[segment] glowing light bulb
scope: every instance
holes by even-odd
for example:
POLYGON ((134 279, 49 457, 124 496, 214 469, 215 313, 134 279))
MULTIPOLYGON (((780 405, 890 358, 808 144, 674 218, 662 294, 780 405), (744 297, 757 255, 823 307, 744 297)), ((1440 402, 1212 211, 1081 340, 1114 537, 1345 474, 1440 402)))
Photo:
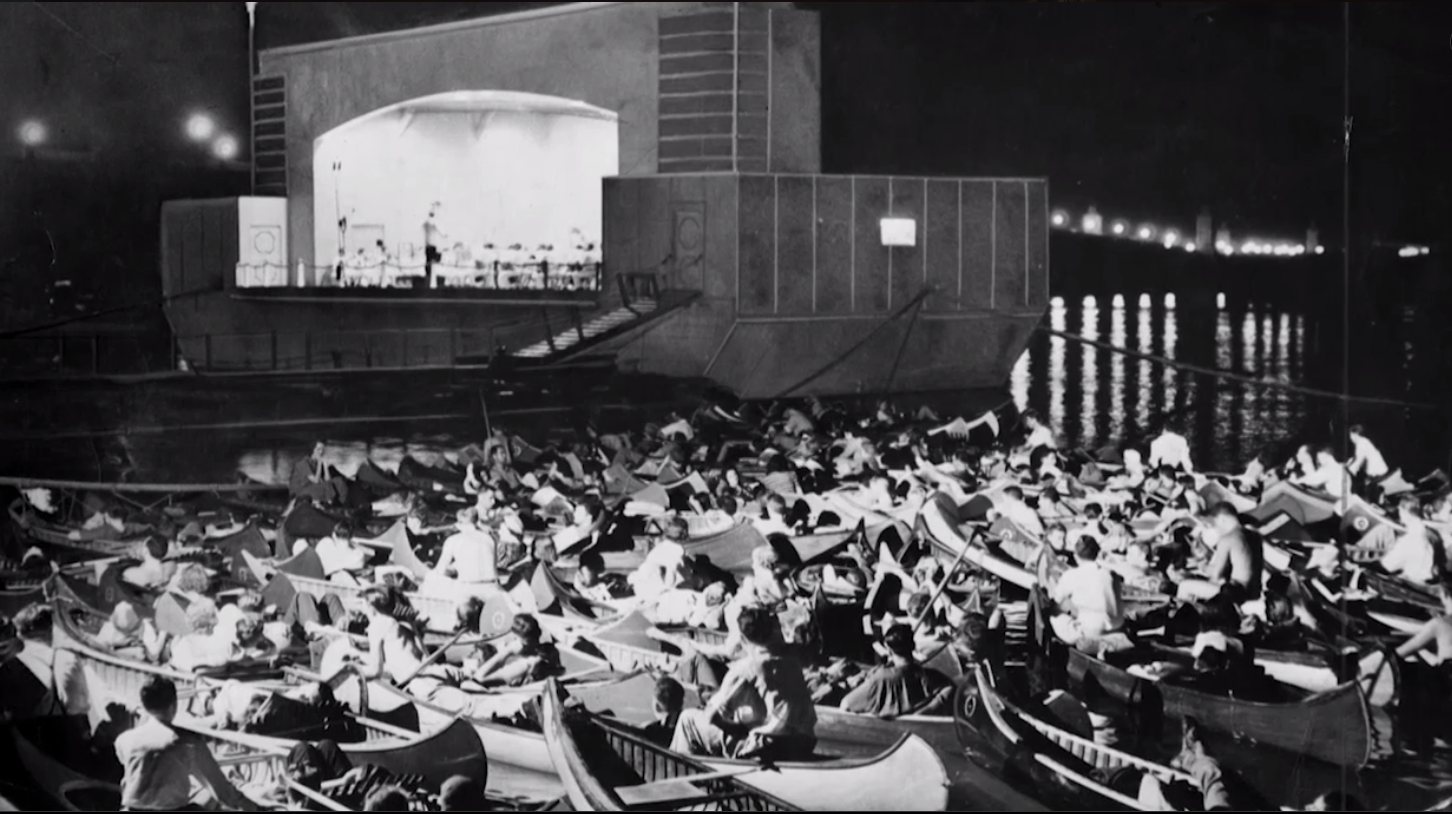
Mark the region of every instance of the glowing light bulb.
POLYGON ((18 132, 19 137, 24 146, 33 147, 43 144, 47 137, 47 130, 44 124, 36 120, 28 120, 20 125, 18 132))
POLYGON ((224 160, 231 160, 237 157, 239 147, 237 140, 233 137, 229 135, 225 135, 218 138, 213 142, 212 151, 217 158, 224 160))
POLYGON ((197 113, 188 118, 186 125, 186 132, 189 138, 197 142, 205 141, 211 137, 215 130, 215 123, 211 117, 205 114, 197 113))

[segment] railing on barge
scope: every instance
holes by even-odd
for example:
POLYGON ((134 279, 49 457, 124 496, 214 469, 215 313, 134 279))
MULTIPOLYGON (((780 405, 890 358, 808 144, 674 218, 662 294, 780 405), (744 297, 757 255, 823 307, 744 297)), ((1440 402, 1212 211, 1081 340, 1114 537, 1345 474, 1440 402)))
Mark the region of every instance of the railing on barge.
POLYGON ((574 329, 582 338, 589 312, 632 306, 643 299, 658 300, 663 293, 655 272, 629 272, 615 277, 614 295, 593 308, 573 308, 565 317, 543 309, 514 323, 483 328, 436 328, 273 331, 244 333, 211 333, 189 337, 170 337, 159 331, 95 331, 21 335, 0 340, 0 380, 59 378, 139 377, 191 372, 219 374, 272 373, 418 369, 485 368, 496 355, 511 353, 536 342, 550 342, 574 329))

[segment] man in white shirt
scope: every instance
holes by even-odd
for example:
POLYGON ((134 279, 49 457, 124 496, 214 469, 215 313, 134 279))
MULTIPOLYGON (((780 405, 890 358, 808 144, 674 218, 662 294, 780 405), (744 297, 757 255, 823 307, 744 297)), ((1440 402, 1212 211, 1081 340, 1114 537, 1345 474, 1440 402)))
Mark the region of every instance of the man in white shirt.
POLYGON ((685 550, 680 541, 684 539, 688 527, 682 518, 674 517, 666 525, 666 535, 656 539, 644 562, 627 578, 634 591, 635 596, 644 600, 653 600, 666 591, 679 587, 689 576, 689 570, 685 560, 685 550))
POLYGON ((1406 528, 1405 533, 1398 538, 1380 560, 1381 566, 1390 573, 1396 574, 1409 581, 1420 584, 1430 584, 1436 576, 1437 568, 1436 550, 1429 536, 1418 499, 1412 495, 1403 495, 1398 504, 1399 522, 1406 528))
POLYGON ((1389 468, 1379 449, 1364 435, 1363 425, 1355 424, 1350 427, 1348 432, 1353 450, 1351 459, 1348 463, 1347 468, 1359 487, 1357 491, 1370 499, 1375 500, 1379 495, 1378 483, 1389 475, 1389 468))
POLYGON ((1174 432, 1172 426, 1168 424, 1162 428, 1162 432, 1150 445, 1149 469, 1155 470, 1164 465, 1189 472, 1193 472, 1189 445, 1184 437, 1174 432))
POLYGON ((1017 486, 1007 486, 1000 494, 1000 499, 995 507, 999 515, 1009 520, 1026 532, 1039 539, 1044 536, 1044 526, 1037 512, 1025 502, 1022 490, 1017 486))
POLYGON ((1099 544, 1092 536, 1084 536, 1078 542, 1075 553, 1078 564, 1063 574, 1054 589, 1053 601, 1073 617, 1055 616, 1051 622, 1059 636, 1071 644, 1084 639, 1095 639, 1121 629, 1123 625, 1121 590, 1115 574, 1099 564, 1099 544))
POLYGON ((351 575, 366 568, 369 560, 369 552, 354 542, 352 525, 345 521, 337 524, 331 536, 324 538, 317 543, 315 550, 322 565, 324 575, 334 582, 345 584, 357 584, 351 575))
POLYGON ((1028 431, 1023 451, 1027 452, 1039 447, 1047 447, 1051 449, 1057 449, 1057 442, 1053 430, 1040 419, 1037 413, 1028 411, 1023 414, 1023 421, 1028 431))
POLYGON ((1308 474, 1291 480, 1297 485, 1308 488, 1320 489, 1339 501, 1346 496, 1346 468, 1335 457, 1330 448, 1323 445, 1316 450, 1314 462, 1317 468, 1308 474))

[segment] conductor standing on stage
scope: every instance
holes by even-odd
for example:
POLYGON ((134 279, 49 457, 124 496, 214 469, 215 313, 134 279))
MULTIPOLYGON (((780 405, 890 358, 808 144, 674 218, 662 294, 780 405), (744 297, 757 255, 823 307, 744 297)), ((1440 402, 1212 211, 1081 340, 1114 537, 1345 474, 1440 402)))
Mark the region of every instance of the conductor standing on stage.
POLYGON ((428 216, 423 226, 425 249, 425 287, 434 288, 433 275, 433 268, 435 263, 441 262, 442 256, 439 248, 445 236, 438 225, 436 215, 442 203, 436 201, 431 204, 428 216))

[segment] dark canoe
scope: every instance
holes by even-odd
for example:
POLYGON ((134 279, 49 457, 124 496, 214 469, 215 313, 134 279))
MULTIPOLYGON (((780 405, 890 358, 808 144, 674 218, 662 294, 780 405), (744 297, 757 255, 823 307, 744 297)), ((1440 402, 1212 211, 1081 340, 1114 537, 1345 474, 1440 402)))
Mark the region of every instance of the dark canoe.
POLYGON ((116 536, 113 530, 76 531, 79 539, 71 539, 72 529, 42 519, 27 510, 25 498, 21 497, 11 503, 9 509, 11 520, 19 531, 38 543, 96 556, 116 556, 129 554, 144 540, 146 535, 133 535, 122 538, 116 536))
POLYGON ((1193 716, 1208 728, 1336 765, 1359 769, 1370 759, 1372 737, 1369 705, 1358 682, 1347 682, 1328 692, 1308 693, 1280 684, 1284 701, 1253 701, 1209 693, 1163 681, 1155 681, 1132 674, 1126 668, 1145 655, 1142 651, 1124 651, 1110 655, 1111 663, 1067 646, 1069 676, 1084 686, 1084 693, 1100 690, 1148 715, 1179 719, 1193 716))
POLYGON ((741 770, 715 771, 698 760, 669 751, 622 728, 617 728, 589 715, 568 714, 564 708, 564 690, 553 680, 546 683, 541 700, 541 720, 545 744, 575 811, 698 810, 735 811, 795 811, 800 810, 731 776, 741 770))
POLYGON ((396 480, 405 487, 428 494, 437 491, 445 491, 462 494, 465 475, 459 471, 426 465, 407 455, 399 464, 396 480))
POLYGON ((9 785, 24 778, 33 790, 43 797, 46 805, 62 811, 120 811, 121 791, 118 785, 93 779, 72 769, 43 751, 26 738, 13 726, 7 726, 6 737, 19 771, 6 771, 2 782, 9 785))
POLYGON ((1148 810, 1136 800, 1137 779, 1133 789, 1115 788, 1104 776, 1122 768, 1134 769, 1166 782, 1174 780, 1194 781, 1184 772, 1102 745, 1025 712, 1004 697, 981 665, 961 684, 955 696, 954 713, 959 743, 971 760, 1037 798, 1064 810, 1148 810))

